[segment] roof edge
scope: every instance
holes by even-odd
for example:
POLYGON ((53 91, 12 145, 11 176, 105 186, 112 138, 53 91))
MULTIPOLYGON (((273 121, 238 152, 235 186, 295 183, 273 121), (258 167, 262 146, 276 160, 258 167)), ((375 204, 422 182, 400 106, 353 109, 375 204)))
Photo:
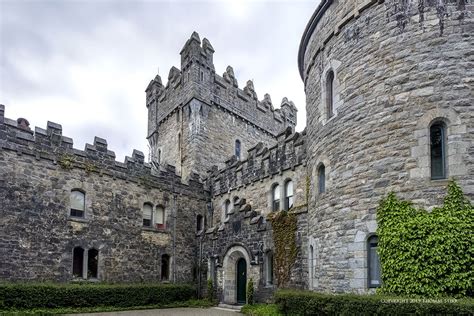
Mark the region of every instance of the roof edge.
POLYGON ((304 57, 306 49, 312 34, 317 25, 328 8, 333 2, 333 0, 322 0, 311 17, 306 27, 301 39, 298 54, 298 66, 301 79, 304 81, 304 75, 303 77, 304 69, 304 57))

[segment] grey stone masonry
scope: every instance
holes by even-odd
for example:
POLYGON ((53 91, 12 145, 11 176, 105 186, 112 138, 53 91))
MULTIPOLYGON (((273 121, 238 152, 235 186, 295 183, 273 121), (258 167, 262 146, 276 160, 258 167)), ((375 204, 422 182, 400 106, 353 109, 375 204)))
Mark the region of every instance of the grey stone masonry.
POLYGON ((144 154, 136 150, 122 162, 115 161, 115 154, 109 150, 105 139, 95 137, 93 144, 87 144, 84 150, 75 149, 71 138, 62 135, 62 126, 49 121, 46 129, 36 127, 34 131, 30 129, 25 119, 13 120, 4 117, 4 105, 0 111, 0 279, 14 281, 69 281, 78 279, 73 276, 73 247, 98 250, 98 280, 110 282, 138 282, 163 280, 161 255, 168 255, 170 259, 168 282, 192 282, 196 242, 194 232, 188 229, 194 226, 197 214, 204 216, 209 196, 195 176, 190 177, 188 184, 183 184, 172 165, 158 171, 144 161, 144 154), (144 227, 142 211, 144 203, 151 203, 155 209, 159 206, 164 209, 164 220, 161 226, 144 227), (70 196, 72 190, 80 190, 85 196, 84 215, 80 217, 72 216, 70 196))
POLYGON ((413 1, 397 0, 375 1, 340 1, 322 0, 308 24, 300 47, 299 64, 306 91, 308 171, 311 181, 308 217, 309 229, 308 243, 314 250, 310 287, 319 291, 344 292, 368 292, 367 273, 367 238, 377 232, 376 209, 381 199, 393 191, 401 198, 413 201, 416 206, 430 209, 441 204, 449 179, 455 179, 470 199, 474 199, 474 147, 473 62, 474 6, 471 1, 413 1), (431 176, 430 128, 436 122, 445 125, 444 150, 446 178, 434 180, 431 176), (325 191, 319 192, 319 169, 325 165, 325 191), (328 109, 329 104, 334 108, 332 117, 328 109), (335 78, 329 86, 328 78, 335 78))
POLYGON ((264 96, 263 100, 259 101, 252 82, 248 81, 244 88, 240 90, 232 67, 228 66, 222 77, 217 75, 214 68, 213 59, 214 50, 207 39, 200 40, 199 35, 194 32, 181 51, 181 69, 174 67, 170 70, 166 87, 162 83, 160 76, 156 76, 146 88, 148 115, 148 138, 151 148, 151 160, 174 164, 185 180, 193 171, 203 175, 215 162, 222 162, 223 158, 234 153, 235 141, 239 140, 246 150, 261 141, 268 146, 275 142, 276 135, 286 127, 295 128, 297 110, 294 103, 284 98, 279 109, 275 109, 268 93, 264 96))

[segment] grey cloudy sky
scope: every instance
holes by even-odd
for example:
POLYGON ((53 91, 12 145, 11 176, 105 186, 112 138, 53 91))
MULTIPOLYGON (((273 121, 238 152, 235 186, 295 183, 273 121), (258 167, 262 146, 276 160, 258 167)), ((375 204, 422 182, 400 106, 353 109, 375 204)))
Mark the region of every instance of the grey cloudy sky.
POLYGON ((253 79, 259 99, 269 92, 275 107, 279 107, 281 99, 285 96, 294 101, 299 110, 297 131, 305 127, 305 96, 297 65, 298 46, 305 26, 320 0, 255 1, 237 0, 207 1, 144 1, 133 0, 123 1, 91 0, 85 1, 23 0, 0 0, 0 103, 6 106, 6 118, 26 117, 32 126, 46 127, 47 120, 59 123, 63 126, 63 134, 73 138, 75 148, 83 149, 85 143, 92 143, 94 135, 107 139, 109 149, 114 150, 120 161, 135 148, 148 154, 146 137, 147 115, 144 89, 158 71, 165 82, 172 65, 180 67, 180 50, 193 31, 209 39, 215 50, 214 61, 217 73, 222 74, 228 64, 233 67, 241 88, 248 79, 253 79))

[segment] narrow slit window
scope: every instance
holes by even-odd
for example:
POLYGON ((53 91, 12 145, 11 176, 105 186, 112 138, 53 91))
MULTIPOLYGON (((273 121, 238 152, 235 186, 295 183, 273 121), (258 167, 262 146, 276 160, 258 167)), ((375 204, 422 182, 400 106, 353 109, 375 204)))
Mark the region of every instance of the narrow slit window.
POLYGON ((431 179, 446 179, 446 154, 445 127, 442 122, 435 122, 430 128, 430 147, 431 169, 431 179))
POLYGON ((334 73, 332 70, 328 72, 326 79, 326 99, 327 115, 328 119, 334 116, 334 81, 335 75, 334 77, 334 73))
POLYGON ((224 204, 224 218, 227 219, 229 218, 230 206, 230 201, 228 200, 226 200, 224 204))
POLYGON ((235 143, 235 156, 239 159, 241 159, 241 144, 240 140, 236 140, 235 143))
POLYGON ((323 193, 325 193, 325 184, 326 180, 325 173, 325 167, 326 166, 322 165, 318 168, 318 190, 320 194, 323 193))
POLYGON ((70 216, 75 217, 79 217, 83 218, 85 214, 85 195, 82 191, 76 190, 72 190, 71 193, 70 198, 71 208, 70 212, 70 216))
POLYGON ((199 232, 203 230, 204 226, 204 217, 202 215, 198 214, 196 218, 196 231, 199 232))
POLYGON ((368 238, 367 242, 368 258, 368 284, 369 288, 379 287, 381 284, 381 271, 380 260, 377 252, 378 244, 378 237, 374 235, 368 238))
POLYGON ((161 280, 164 281, 168 281, 169 279, 169 273, 170 269, 169 265, 170 263, 170 259, 169 255, 165 254, 161 256, 161 280))

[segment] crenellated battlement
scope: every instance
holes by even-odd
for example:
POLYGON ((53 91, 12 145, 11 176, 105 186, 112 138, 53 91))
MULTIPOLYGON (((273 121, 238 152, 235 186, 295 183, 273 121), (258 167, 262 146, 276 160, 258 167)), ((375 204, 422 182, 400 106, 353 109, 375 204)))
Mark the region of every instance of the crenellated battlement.
POLYGON ((18 156, 25 155, 35 157, 37 161, 44 160, 66 170, 83 169, 87 174, 95 173, 101 176, 109 176, 113 178, 136 183, 143 186, 184 193, 194 197, 205 197, 204 189, 198 175, 192 173, 187 184, 182 183, 181 177, 176 174, 175 167, 170 165, 153 168, 152 164, 145 162, 145 157, 142 151, 134 149, 131 156, 126 156, 124 162, 115 161, 115 152, 108 149, 107 140, 96 136, 92 144, 86 144, 83 150, 73 148, 73 139, 62 135, 62 125, 48 121, 46 128, 35 127, 34 132, 29 126, 29 122, 23 118, 16 120, 4 117, 5 106, 0 104, 0 150, 16 152, 18 156))
POLYGON ((149 117, 148 138, 155 133, 160 125, 181 108, 187 105, 192 99, 196 99, 210 106, 227 111, 246 122, 274 136, 281 130, 289 126, 294 129, 297 122, 296 117, 297 109, 293 102, 286 98, 282 100, 280 108, 275 108, 269 95, 265 94, 263 99, 259 100, 252 81, 248 80, 244 87, 240 88, 232 67, 228 66, 222 76, 216 74, 213 62, 214 49, 206 37, 201 41, 199 36, 195 31, 188 40, 181 51, 181 70, 173 66, 169 72, 167 84, 163 85, 161 77, 157 75, 149 84, 146 90, 147 99, 146 105, 149 110, 149 117))
POLYGON ((248 159, 241 161, 234 156, 227 160, 225 168, 219 169, 215 165, 208 173, 208 178, 205 180, 213 196, 224 194, 257 181, 262 181, 266 178, 271 177, 284 171, 295 168, 305 163, 306 153, 306 146, 305 142, 306 134, 305 130, 302 133, 292 132, 290 128, 287 128, 277 136, 277 144, 270 148, 265 147, 260 143, 248 150, 248 159))

